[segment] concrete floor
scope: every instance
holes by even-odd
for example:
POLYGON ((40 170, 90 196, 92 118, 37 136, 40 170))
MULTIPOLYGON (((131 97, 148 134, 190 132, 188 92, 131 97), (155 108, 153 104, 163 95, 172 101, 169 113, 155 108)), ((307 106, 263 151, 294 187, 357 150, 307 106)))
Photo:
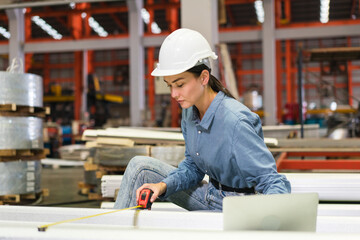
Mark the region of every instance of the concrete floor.
POLYGON ((101 204, 101 201, 90 201, 87 195, 81 195, 78 186, 78 182, 84 182, 84 167, 67 167, 55 168, 43 167, 41 177, 41 189, 49 189, 49 196, 43 198, 41 202, 37 204, 43 206, 66 207, 96 208, 99 208, 101 204))

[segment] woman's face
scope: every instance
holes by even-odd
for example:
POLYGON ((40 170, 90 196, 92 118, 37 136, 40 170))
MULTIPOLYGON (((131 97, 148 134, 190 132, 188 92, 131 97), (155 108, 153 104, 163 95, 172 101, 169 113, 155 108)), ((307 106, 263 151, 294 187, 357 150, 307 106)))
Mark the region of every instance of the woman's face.
POLYGON ((170 88, 171 92, 171 96, 180 104, 182 108, 188 108, 194 105, 198 102, 201 97, 203 93, 205 88, 204 81, 201 80, 202 77, 197 77, 192 73, 188 72, 184 72, 176 75, 164 77, 164 80, 170 88))

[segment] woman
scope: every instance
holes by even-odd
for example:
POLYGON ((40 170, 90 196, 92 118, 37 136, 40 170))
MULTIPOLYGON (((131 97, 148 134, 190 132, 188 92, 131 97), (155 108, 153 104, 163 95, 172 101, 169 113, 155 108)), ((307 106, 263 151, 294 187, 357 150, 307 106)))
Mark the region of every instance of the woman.
POLYGON ((205 38, 198 32, 188 29, 179 29, 170 34, 164 41, 159 52, 159 63, 152 73, 153 76, 164 76, 164 80, 171 89, 171 95, 183 108, 181 126, 186 146, 185 159, 175 168, 151 157, 135 157, 129 163, 125 172, 114 208, 124 208, 136 205, 140 191, 144 188, 150 188, 154 193, 150 201, 154 202, 157 197, 168 200, 188 210, 221 210, 223 197, 230 196, 252 194, 257 193, 267 194, 290 193, 290 184, 284 176, 277 173, 275 161, 264 142, 260 118, 235 99, 211 73, 209 58, 216 59, 216 55, 211 49, 205 38), (202 181, 206 173, 210 178, 209 183, 202 181))

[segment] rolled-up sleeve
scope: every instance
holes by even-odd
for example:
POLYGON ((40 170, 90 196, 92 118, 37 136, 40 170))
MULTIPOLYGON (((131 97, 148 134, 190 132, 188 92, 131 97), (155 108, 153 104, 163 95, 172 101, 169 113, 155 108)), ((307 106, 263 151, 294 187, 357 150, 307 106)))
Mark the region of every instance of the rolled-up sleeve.
POLYGON ((291 186, 287 178, 277 172, 274 158, 266 146, 262 137, 256 133, 252 124, 246 117, 238 120, 234 130, 232 150, 232 155, 236 160, 242 178, 248 187, 255 187, 255 190, 260 193, 266 194, 291 193, 291 186))

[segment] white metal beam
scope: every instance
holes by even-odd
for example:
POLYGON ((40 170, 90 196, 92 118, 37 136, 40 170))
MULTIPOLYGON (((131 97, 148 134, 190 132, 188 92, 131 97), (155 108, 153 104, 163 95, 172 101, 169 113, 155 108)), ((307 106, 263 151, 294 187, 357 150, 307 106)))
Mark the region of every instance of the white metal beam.
POLYGON ((141 15, 141 10, 143 6, 143 0, 127 0, 129 11, 129 55, 130 61, 129 65, 130 71, 130 110, 131 126, 142 126, 142 114, 144 109, 145 101, 144 94, 145 96, 144 65, 144 48, 142 40, 144 27, 141 15))
MULTIPOLYGON (((58 42, 54 41, 37 43, 35 42, 25 43, 24 48, 25 53, 63 52, 68 51, 91 50, 120 49, 125 48, 129 48, 129 39, 121 37, 122 38, 103 39, 75 40, 63 40, 58 42)), ((328 26, 299 28, 284 28, 275 30, 275 39, 279 40, 292 39, 301 39, 337 37, 360 36, 360 25, 345 25, 343 26, 328 26)), ((223 32, 219 33, 219 42, 224 43, 249 42, 258 41, 262 41, 262 30, 247 30, 243 31, 237 31, 223 32)), ((162 43, 166 36, 148 36, 143 38, 143 43, 144 47, 159 47, 162 43)), ((0 54, 9 54, 9 45, 5 44, 0 44, 0 54)))
POLYGON ((223 32, 219 34, 219 38, 221 43, 231 43, 246 42, 261 41, 262 37, 262 31, 260 30, 246 30, 242 31, 235 31, 223 32))
POLYGON ((143 40, 144 47, 160 47, 163 41, 165 40, 166 36, 160 35, 162 36, 155 36, 157 35, 154 36, 144 37, 143 40))
POLYGON ((263 80, 264 92, 263 90, 264 99, 265 125, 276 125, 277 121, 276 116, 277 103, 276 105, 276 71, 275 34, 275 6, 274 1, 263 1, 264 6, 265 18, 262 29, 263 34, 262 37, 262 48, 263 76, 263 80))
POLYGON ((97 50, 116 49, 129 48, 129 38, 114 38, 110 39, 102 39, 80 40, 70 40, 54 41, 37 43, 35 42, 27 43, 24 49, 26 53, 38 53, 61 52, 70 51, 93 50, 97 50))
MULTIPOLYGON (((1 0, 0 7, 0 9, 19 8, 38 7, 42 6, 61 5, 69 4, 70 1, 66 0, 52 0, 42 1, 44 0, 30 1, 23 2, 12 0, 1 0)), ((86 2, 98 2, 103 1, 101 2, 110 1, 120 1, 118 0, 86 0, 86 2)), ((77 3, 81 3, 85 1, 83 0, 71 0, 71 2, 77 3)))
POLYGON ((352 24, 354 25, 331 26, 308 27, 294 28, 285 28, 277 29, 275 35, 277 40, 294 39, 292 40, 301 39, 307 39, 322 38, 339 37, 343 37, 360 36, 360 24, 352 24))
POLYGON ((1 44, 0 47, 0 54, 8 54, 9 52, 9 45, 7 44, 1 44))
MULTIPOLYGON (((9 31, 11 35, 9 42, 9 65, 11 65, 11 63, 14 58, 18 58, 19 59, 24 63, 24 52, 25 32, 25 23, 23 9, 7 9, 6 11, 9 21, 9 31)), ((22 71, 24 71, 24 64, 23 64, 22 68, 23 67, 22 71)))
MULTIPOLYGON (((190 29, 195 30, 199 32, 206 38, 210 45, 215 52, 215 47, 219 42, 218 19, 218 13, 217 0, 181 0, 181 27, 190 29), (198 10, 201 9, 201 11, 198 10)), ((217 61, 213 63, 212 74, 217 77, 219 74, 217 61)))

